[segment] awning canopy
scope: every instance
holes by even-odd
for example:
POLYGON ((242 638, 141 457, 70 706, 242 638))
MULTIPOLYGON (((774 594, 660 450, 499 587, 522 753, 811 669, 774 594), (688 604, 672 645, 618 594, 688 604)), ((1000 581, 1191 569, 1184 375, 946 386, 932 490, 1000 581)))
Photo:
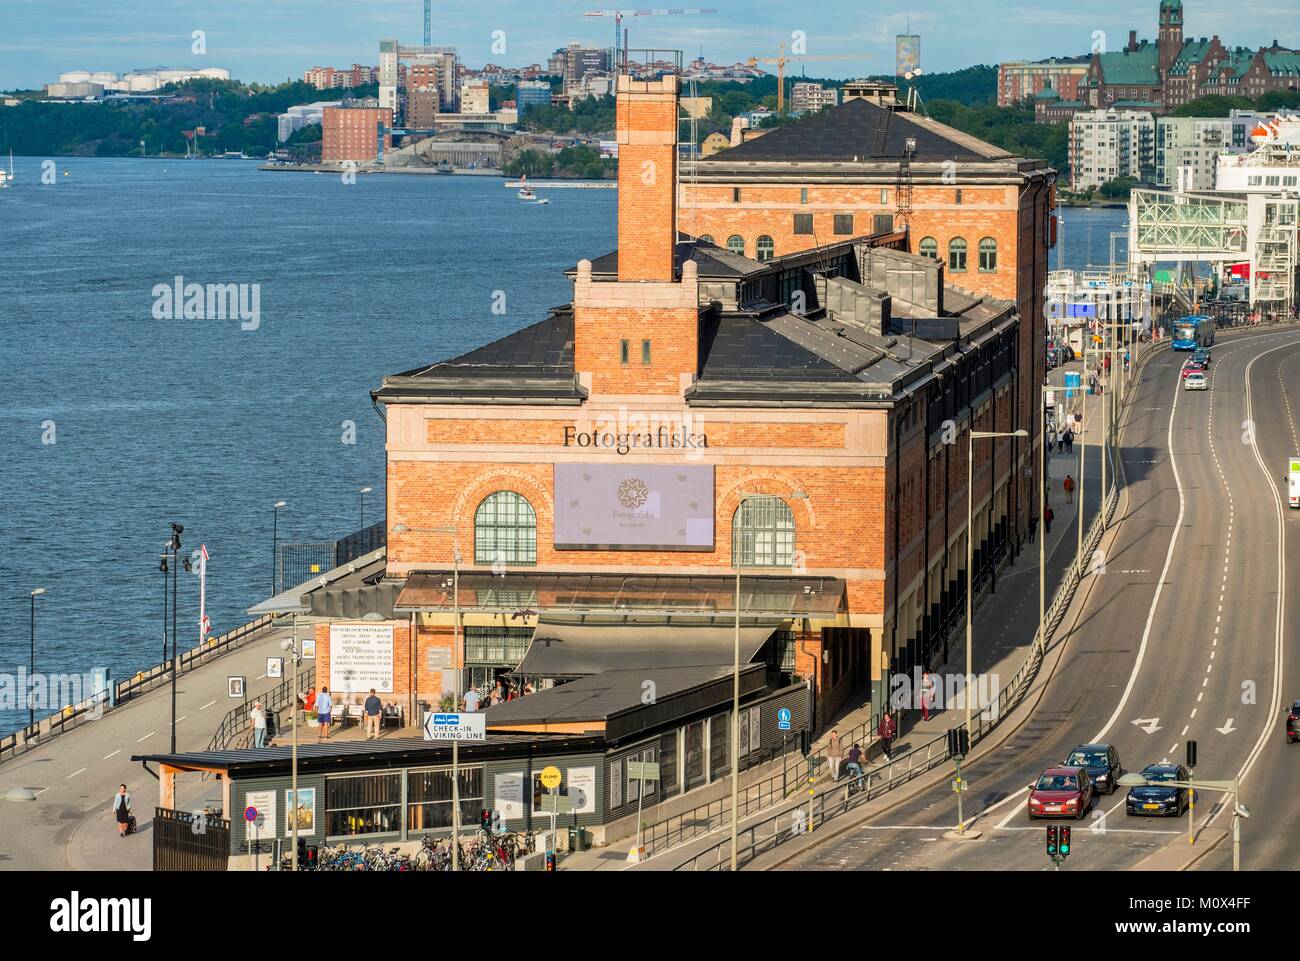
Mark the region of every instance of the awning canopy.
MULTIPOLYGON (((565 621, 542 617, 539 621, 532 640, 515 674, 563 678, 599 674, 609 671, 731 665, 735 656, 736 630, 734 625, 672 621, 565 621)), ((742 623, 740 630, 740 664, 748 664, 782 622, 770 621, 742 623)))
MULTIPOLYGON (((568 574, 536 572, 509 572, 500 576, 487 571, 461 571, 458 594, 452 590, 452 571, 411 572, 395 603, 396 612, 451 612, 457 600, 462 611, 600 613, 635 614, 734 614, 736 607, 735 576, 568 574)), ((740 608, 742 616, 799 617, 831 617, 844 610, 845 582, 839 578, 754 575, 741 576, 740 608)))

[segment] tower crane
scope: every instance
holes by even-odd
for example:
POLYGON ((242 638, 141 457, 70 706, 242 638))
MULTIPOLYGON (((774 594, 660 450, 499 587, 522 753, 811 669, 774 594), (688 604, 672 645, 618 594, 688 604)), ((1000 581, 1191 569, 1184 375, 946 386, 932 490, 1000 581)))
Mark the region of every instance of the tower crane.
POLYGON ((624 17, 658 16, 663 15, 700 15, 717 14, 717 10, 713 8, 687 9, 673 8, 657 8, 652 9, 618 10, 598 10, 585 12, 586 17, 612 17, 614 21, 614 43, 612 48, 611 73, 616 72, 621 38, 625 36, 621 31, 624 17))
POLYGON ((778 114, 784 114, 784 80, 786 63, 802 63, 818 61, 841 61, 866 59, 870 55, 816 55, 784 56, 785 43, 780 43, 779 48, 779 55, 773 58, 753 57, 748 58, 747 63, 751 67, 760 64, 773 64, 777 65, 778 81, 778 97, 777 108, 778 114))

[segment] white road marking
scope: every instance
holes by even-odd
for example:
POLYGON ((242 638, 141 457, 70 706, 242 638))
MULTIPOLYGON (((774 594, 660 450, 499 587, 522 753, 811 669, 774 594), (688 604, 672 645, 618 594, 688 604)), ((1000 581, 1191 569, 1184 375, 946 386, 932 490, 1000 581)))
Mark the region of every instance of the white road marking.
POLYGON ((121 753, 121 749, 119 749, 106 756, 104 756, 103 760, 107 760, 121 753))
POLYGON ((178 718, 177 719, 176 723, 180 723, 180 722, 185 720, 189 716, 185 715, 178 718))
POLYGON ((155 732, 151 732, 138 739, 136 743, 140 743, 148 738, 153 736, 155 732))
POLYGON ((215 704, 215 700, 211 701, 199 708, 200 711, 205 710, 215 704))
POLYGON ((80 773, 84 773, 87 769, 83 768, 68 775, 65 779, 70 779, 80 774, 80 773))

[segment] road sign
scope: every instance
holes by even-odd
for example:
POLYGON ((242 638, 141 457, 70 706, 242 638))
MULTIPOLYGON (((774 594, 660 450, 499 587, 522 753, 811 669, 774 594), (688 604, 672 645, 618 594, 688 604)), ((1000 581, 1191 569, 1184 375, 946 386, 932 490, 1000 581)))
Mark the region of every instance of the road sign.
POLYGON ((552 766, 548 766, 539 774, 539 779, 543 787, 549 790, 553 790, 559 787, 562 779, 562 773, 558 767, 552 766))
POLYGON ((792 714, 789 708, 782 708, 777 711, 778 730, 790 730, 792 725, 792 714))
POLYGON ((541 812, 551 814, 567 814, 572 813, 572 801, 567 795, 559 794, 542 794, 540 800, 541 812))
POLYGON ((248 806, 244 812, 244 819, 250 823, 255 822, 258 816, 258 812, 256 808, 252 806, 248 806))
POLYGON ((449 713, 426 712, 424 723, 424 740, 465 741, 486 741, 485 714, 475 712, 449 713))
POLYGON ((648 762, 626 761, 627 778, 640 780, 655 781, 660 780, 660 765, 656 762, 648 762))

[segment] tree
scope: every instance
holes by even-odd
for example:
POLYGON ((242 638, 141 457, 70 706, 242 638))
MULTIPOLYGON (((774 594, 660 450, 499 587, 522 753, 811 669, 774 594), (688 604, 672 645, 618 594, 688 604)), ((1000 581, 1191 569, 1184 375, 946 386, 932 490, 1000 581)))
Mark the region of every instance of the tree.
POLYGON ((1101 197, 1109 199, 1127 199, 1131 191, 1139 182, 1137 178, 1130 176, 1124 176, 1105 181, 1097 191, 1101 197))
POLYGON ((505 173, 510 176, 550 177, 555 165, 555 160, 552 156, 533 149, 526 149, 518 152, 505 166, 505 173))
POLYGON ((1255 103, 1248 98, 1237 96, 1210 95, 1193 100, 1181 105, 1170 112, 1171 117, 1208 117, 1227 118, 1233 109, 1249 110, 1255 107, 1255 103))

